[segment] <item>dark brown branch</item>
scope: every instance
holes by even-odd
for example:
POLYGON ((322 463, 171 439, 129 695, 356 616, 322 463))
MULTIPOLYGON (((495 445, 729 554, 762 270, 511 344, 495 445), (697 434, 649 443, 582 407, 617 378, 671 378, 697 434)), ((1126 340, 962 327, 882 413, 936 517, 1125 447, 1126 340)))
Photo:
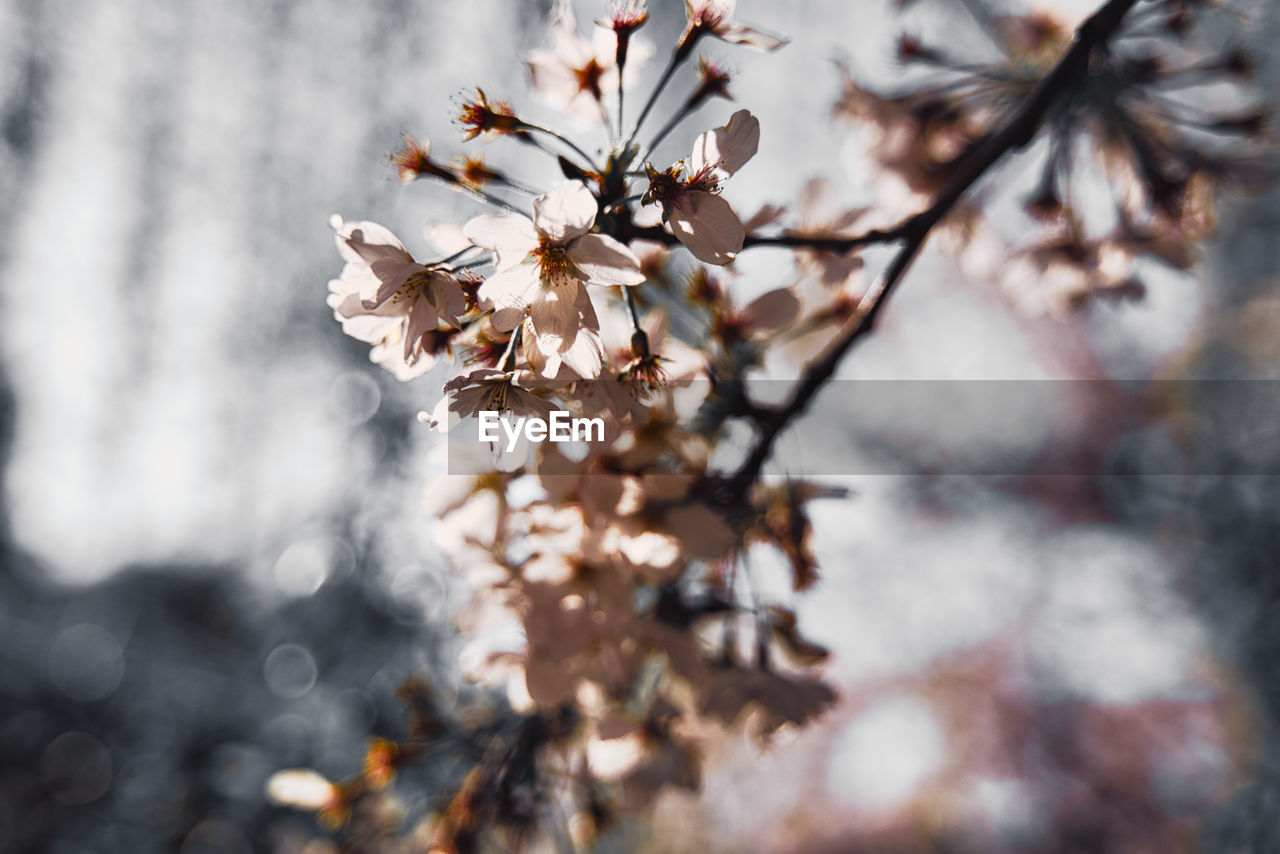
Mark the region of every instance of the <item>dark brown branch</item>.
MULTIPOLYGON (((747 235, 744 241, 744 249, 765 246, 777 246, 793 248, 807 248, 822 251, 844 252, 874 244, 898 241, 908 236, 913 217, 903 223, 888 229, 872 229, 857 235, 845 237, 826 235, 787 234, 772 236, 747 235)), ((641 227, 631 225, 618 229, 617 238, 625 242, 637 239, 643 239, 671 245, 679 245, 678 238, 660 226, 641 227)))
POLYGON ((887 232, 906 242, 860 303, 835 340, 817 360, 809 364, 787 402, 760 425, 760 434, 751 452, 737 470, 716 485, 715 498, 728 506, 740 501, 758 477, 779 434, 806 408, 813 397, 835 372, 843 357, 858 340, 872 331, 878 315, 924 245, 933 228, 942 221, 973 184, 1007 153, 1025 146, 1034 138, 1050 109, 1080 76, 1086 74, 1093 51, 1105 47, 1137 0, 1109 0, 1080 26, 1070 47, 1003 127, 987 136, 960 164, 957 171, 928 208, 887 232))
POLYGON ((896 241, 908 236, 907 229, 912 220, 908 221, 888 229, 872 229, 858 235, 845 237, 826 235, 785 234, 774 236, 747 235, 744 241, 744 249, 762 246, 779 246, 795 248, 806 248, 823 251, 845 252, 872 244, 896 241))

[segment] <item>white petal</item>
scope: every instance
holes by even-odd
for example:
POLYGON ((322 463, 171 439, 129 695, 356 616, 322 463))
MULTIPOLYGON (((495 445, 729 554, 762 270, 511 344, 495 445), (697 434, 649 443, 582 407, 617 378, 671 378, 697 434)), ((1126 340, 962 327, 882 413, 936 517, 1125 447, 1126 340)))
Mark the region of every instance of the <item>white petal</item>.
POLYGON ((633 285, 642 283, 645 278, 640 269, 640 261, 630 249, 612 237, 600 234, 586 234, 573 241, 568 250, 569 257, 588 283, 599 285, 633 285))
POLYGON ((401 258, 382 258, 371 262, 370 269, 378 283, 376 290, 371 294, 364 290, 361 295, 365 309, 375 309, 382 305, 394 295, 404 284, 409 277, 427 269, 421 265, 401 258))
POLYGON ((411 260, 408 253, 395 235, 383 226, 373 222, 359 221, 342 225, 334 237, 340 254, 346 261, 367 264, 379 259, 388 259, 411 260))
POLYGON ((731 118, 727 125, 702 133, 695 142, 691 160, 693 172, 697 173, 707 169, 716 169, 723 178, 733 174, 757 153, 759 139, 759 122, 748 110, 739 110, 731 118))
POLYGON ((586 233, 593 224, 598 208, 596 199, 581 181, 559 182, 551 193, 533 199, 534 223, 538 232, 557 243, 563 243, 586 233))
POLYGON ((764 294, 747 305, 740 313, 753 329, 764 331, 771 331, 782 327, 793 321, 799 312, 800 304, 798 298, 790 288, 779 288, 764 294))
POLYGON ((714 31, 714 35, 728 43, 741 44, 762 51, 773 51, 788 43, 788 40, 746 26, 721 26, 714 31))
POLYGON ((529 307, 529 318, 540 340, 553 336, 558 341, 566 341, 572 339, 581 325, 580 309, 577 303, 577 294, 584 289, 579 284, 545 289, 529 307))
POLYGON ((538 283, 538 266, 533 263, 523 263, 492 275, 485 279, 478 291, 478 297, 482 303, 499 307, 521 306, 526 298, 526 293, 538 283))
POLYGON ((396 330, 403 324, 403 317, 386 317, 366 314, 342 318, 342 328, 344 333, 358 340, 373 344, 377 344, 396 334, 396 330))
POLYGON ((402 358, 408 364, 414 356, 414 351, 419 341, 424 334, 435 329, 439 321, 438 313, 426 300, 416 300, 414 309, 408 316, 402 358))
POLYGON ((668 223, 673 234, 701 261, 722 266, 728 264, 742 248, 745 237, 745 230, 729 203, 717 195, 699 191, 693 191, 681 194, 665 207, 668 223))
POLYGON ((450 256, 458 253, 472 245, 471 241, 465 236, 462 227, 452 222, 441 222, 425 227, 424 234, 427 240, 437 252, 444 256, 450 256))
POLYGON ((466 299, 459 282, 455 277, 447 273, 437 271, 432 274, 429 284, 429 291, 431 303, 438 311, 443 319, 455 327, 459 325, 457 317, 465 311, 466 299))
POLYGON ((499 252, 499 269, 506 269, 520 262, 530 252, 538 246, 539 240, 532 221, 521 214, 503 214, 478 216, 469 221, 463 229, 465 237, 478 246, 499 252))
POLYGON ((521 323, 524 316, 524 308, 504 307, 494 311, 490 319, 494 329, 499 332, 509 332, 521 323))
POLYGON ((328 780, 315 771, 305 768, 295 768, 278 771, 267 780, 265 788, 268 798, 278 804, 312 810, 321 810, 332 804, 337 794, 335 786, 328 780))
POLYGON ((570 347, 560 353, 562 361, 583 379, 594 379, 599 376, 602 365, 602 349, 598 333, 583 327, 575 337, 570 347))
POLYGON ((452 408, 451 403, 452 393, 448 392, 442 397, 429 413, 419 413, 419 420, 427 424, 433 429, 442 433, 446 433, 458 424, 460 417, 452 408))

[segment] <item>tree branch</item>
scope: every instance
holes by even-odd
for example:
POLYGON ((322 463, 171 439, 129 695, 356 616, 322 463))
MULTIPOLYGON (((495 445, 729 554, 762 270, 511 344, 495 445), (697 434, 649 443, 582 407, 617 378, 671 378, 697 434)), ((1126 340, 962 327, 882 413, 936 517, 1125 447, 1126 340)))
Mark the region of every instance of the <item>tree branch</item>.
MULTIPOLYGON (((1137 0, 1109 0, 1080 26, 1071 45, 1002 128, 986 136, 960 164, 957 171, 927 209, 907 220, 902 225, 882 233, 888 239, 903 239, 904 244, 824 353, 808 365, 787 402, 772 411, 770 417, 760 425, 760 433, 749 455, 734 473, 713 483, 715 500, 727 506, 740 502, 763 468, 780 433, 804 410, 821 387, 833 376, 843 357, 858 340, 872 331, 878 315, 924 245, 933 228, 941 222, 974 183, 1009 152, 1026 146, 1035 136, 1052 106, 1068 91, 1072 82, 1087 71, 1094 51, 1105 47, 1137 0)), ((785 238, 757 239, 755 244, 814 246, 812 239, 785 238)))
POLYGON ((908 236, 910 219, 898 225, 887 229, 872 229, 860 234, 847 237, 828 235, 809 235, 792 233, 772 236, 747 235, 744 241, 744 249, 761 246, 779 246, 795 248, 806 248, 823 251, 844 252, 876 243, 893 242, 908 236))

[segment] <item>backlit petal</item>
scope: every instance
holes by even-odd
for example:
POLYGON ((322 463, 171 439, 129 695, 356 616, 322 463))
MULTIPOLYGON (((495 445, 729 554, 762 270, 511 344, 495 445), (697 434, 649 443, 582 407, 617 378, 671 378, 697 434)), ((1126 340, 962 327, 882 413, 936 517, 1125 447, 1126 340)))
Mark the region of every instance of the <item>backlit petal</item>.
POLYGON ((672 232, 691 253, 701 261, 722 266, 728 264, 742 248, 745 237, 745 230, 729 203, 717 195, 699 191, 685 192, 665 207, 668 224, 672 232))
POLYGON ((532 221, 522 215, 509 213, 503 214, 478 216, 470 220, 463 228, 464 236, 475 245, 499 252, 499 269, 506 269, 519 263, 530 252, 538 246, 539 240, 532 221))
POLYGON ((691 159, 693 172, 697 173, 707 169, 716 169, 720 177, 732 175, 754 156, 758 148, 760 128, 758 119, 746 110, 739 110, 731 118, 727 125, 702 133, 695 142, 691 159))
POLYGON ((640 261, 630 249, 612 237, 600 234, 586 234, 574 241, 569 248, 569 257, 588 283, 599 285, 633 285, 642 283, 645 278, 640 269, 640 261))
POLYGON ((721 26, 714 29, 714 35, 726 42, 743 45, 762 51, 773 51, 788 43, 788 40, 753 28, 742 26, 721 26))
POLYGON ((526 262, 488 276, 478 289, 478 297, 482 303, 499 307, 522 305, 528 291, 538 283, 538 265, 526 262))
POLYGON ((564 243, 586 233, 594 223, 598 205, 595 198, 582 182, 578 181, 559 182, 551 193, 533 199, 534 223, 538 232, 556 243, 564 243))

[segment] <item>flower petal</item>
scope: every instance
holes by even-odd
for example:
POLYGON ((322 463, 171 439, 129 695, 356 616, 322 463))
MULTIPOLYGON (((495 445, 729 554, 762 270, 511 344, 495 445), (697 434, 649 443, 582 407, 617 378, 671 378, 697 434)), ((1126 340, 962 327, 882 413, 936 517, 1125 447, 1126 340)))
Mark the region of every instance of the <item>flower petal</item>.
POLYGON ((646 278, 640 269, 640 261, 630 249, 612 237, 601 234, 586 234, 573 241, 568 250, 568 256, 587 282, 598 285, 633 285, 642 283, 646 278))
POLYGON ((532 221, 520 214, 509 213, 503 214, 478 216, 470 220, 463 228, 464 236, 475 245, 498 252, 498 270, 505 270, 519 263, 538 246, 539 238, 532 221))
POLYGON ((459 282, 453 275, 440 271, 433 271, 429 283, 429 289, 430 301, 439 313, 442 319, 455 327, 459 327, 458 316, 464 312, 466 307, 466 299, 459 282))
POLYGON ((538 281, 538 265, 534 263, 522 263, 491 275, 481 284, 477 296, 482 303, 499 307, 518 306, 523 304, 526 294, 538 281))
POLYGON ((335 239, 339 253, 345 261, 368 265, 379 259, 389 259, 403 261, 412 259, 401 243, 390 230, 376 223, 364 221, 343 224, 336 214, 331 223, 338 226, 335 239))
POLYGON ((582 323, 577 296, 583 289, 581 285, 576 284, 545 289, 529 307, 529 318, 540 340, 551 335, 559 341, 571 340, 582 323))
POLYGON ((742 248, 745 237, 745 230, 729 203, 717 195, 700 191, 690 191, 682 194, 664 207, 668 224, 673 234, 701 261, 722 266, 728 264, 742 248))
POLYGON ((402 258, 379 258, 370 263, 370 270, 378 282, 377 288, 372 294, 362 291, 362 304, 365 309, 376 309, 388 301, 405 283, 413 275, 427 270, 424 266, 402 258))
POLYGON ((586 233, 592 227, 598 208, 596 199, 581 181, 559 182, 551 193, 533 199, 534 224, 538 232, 556 243, 564 243, 586 233))
POLYGON ((748 46, 757 50, 769 52, 777 49, 788 43, 787 39, 745 26, 721 26, 712 31, 714 35, 726 42, 748 46))
POLYGON ((424 236, 437 252, 445 256, 450 256, 460 252, 473 244, 464 234, 462 227, 452 222, 439 222, 424 228, 424 236))
POLYGON ((439 321, 439 317, 434 307, 425 300, 417 300, 413 309, 407 317, 407 325, 403 349, 403 360, 409 364, 413 359, 415 349, 424 334, 435 329, 439 321))
POLYGON ((783 287, 766 293, 751 302, 741 311, 741 315, 753 330, 762 331, 773 331, 790 323, 799 314, 800 302, 792 289, 783 287))
POLYGON ((727 125, 705 132, 695 141, 691 161, 694 173, 715 169, 722 178, 732 175, 754 156, 758 148, 760 127, 758 119, 747 110, 738 110, 730 119, 727 125))
POLYGON ((509 332, 521 323, 525 314, 523 308, 511 307, 503 307, 494 311, 490 319, 493 327, 498 332, 509 332))

